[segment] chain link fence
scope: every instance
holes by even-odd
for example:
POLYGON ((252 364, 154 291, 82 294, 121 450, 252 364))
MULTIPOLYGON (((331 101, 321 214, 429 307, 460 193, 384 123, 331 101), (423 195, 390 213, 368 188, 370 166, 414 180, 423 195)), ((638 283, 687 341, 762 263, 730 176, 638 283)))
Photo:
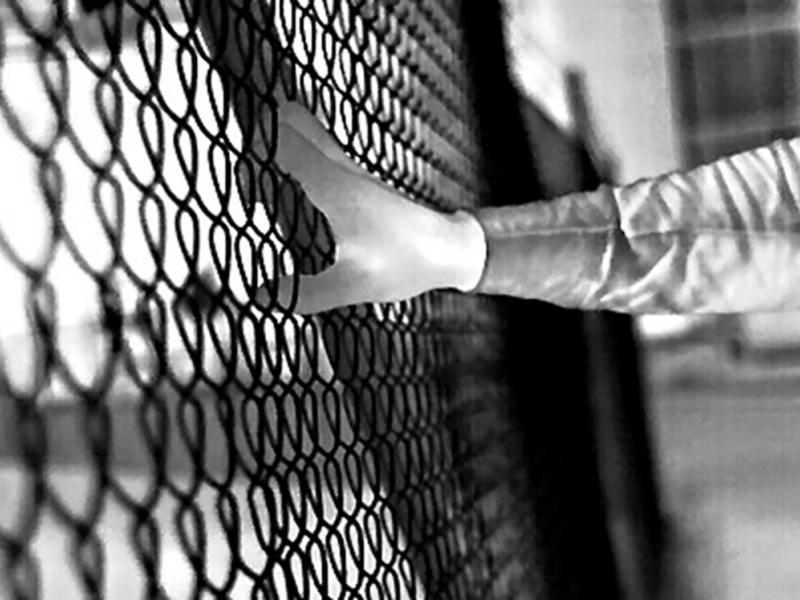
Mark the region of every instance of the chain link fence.
POLYGON ((298 274, 318 272, 332 261, 333 241, 326 224, 294 179, 274 162, 278 113, 288 100, 301 103, 314 113, 358 164, 416 201, 444 210, 479 207, 503 166, 531 160, 523 155, 506 162, 490 121, 502 114, 474 84, 502 67, 486 58, 503 54, 498 6, 440 0, 119 0, 113 1, 7 0, 0 7, 0 277, 0 598, 549 598, 610 597, 615 585, 597 477, 584 377, 586 370, 580 317, 522 302, 439 292, 396 304, 352 307, 306 318, 291 313, 298 274))

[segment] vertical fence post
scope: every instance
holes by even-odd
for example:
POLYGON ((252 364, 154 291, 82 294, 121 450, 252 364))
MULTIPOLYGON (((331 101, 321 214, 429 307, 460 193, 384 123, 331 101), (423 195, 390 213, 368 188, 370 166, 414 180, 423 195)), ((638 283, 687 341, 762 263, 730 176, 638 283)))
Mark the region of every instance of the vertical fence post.
MULTIPOLYGON (((506 339, 512 395, 510 408, 526 438, 525 457, 530 494, 529 504, 537 539, 532 557, 518 557, 535 565, 541 598, 619 598, 621 594, 607 523, 607 509, 601 487, 589 386, 589 367, 583 315, 528 301, 505 300, 506 321, 511 325, 506 339)), ((498 0, 461 3, 478 126, 478 140, 490 204, 505 205, 525 203, 545 197, 522 117, 521 100, 510 78, 503 36, 502 6, 498 0)))

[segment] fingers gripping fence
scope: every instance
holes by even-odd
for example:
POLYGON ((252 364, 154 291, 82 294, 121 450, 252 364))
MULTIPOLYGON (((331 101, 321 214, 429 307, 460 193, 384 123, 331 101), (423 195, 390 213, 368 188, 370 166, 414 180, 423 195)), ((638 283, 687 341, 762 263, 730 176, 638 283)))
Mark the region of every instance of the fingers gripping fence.
POLYGON ((501 305, 488 299, 440 292, 393 305, 351 307, 307 319, 292 314, 298 274, 318 271, 332 262, 334 243, 323 218, 304 198, 301 185, 275 163, 278 114, 292 100, 310 109, 359 164, 417 201, 443 209, 477 206, 481 186, 458 3, 442 0, 120 1, 9 0, 0 6, 0 277, 3 285, 0 344, 0 597, 405 598, 537 597, 545 567, 533 569, 542 535, 534 531, 531 482, 524 464, 524 435, 504 408, 510 389, 501 305))

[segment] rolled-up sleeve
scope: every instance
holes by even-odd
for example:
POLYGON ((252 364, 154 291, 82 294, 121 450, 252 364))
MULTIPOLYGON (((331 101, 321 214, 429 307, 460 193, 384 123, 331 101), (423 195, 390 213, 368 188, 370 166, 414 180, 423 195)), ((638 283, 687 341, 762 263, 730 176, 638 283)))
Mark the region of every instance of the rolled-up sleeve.
POLYGON ((603 186, 593 192, 577 193, 546 202, 535 202, 520 206, 482 209, 477 215, 486 235, 488 249, 484 271, 476 291, 540 299, 564 306, 586 309, 603 309, 633 313, 724 313, 800 309, 800 139, 793 139, 728 157, 687 172, 678 172, 620 187, 603 186))

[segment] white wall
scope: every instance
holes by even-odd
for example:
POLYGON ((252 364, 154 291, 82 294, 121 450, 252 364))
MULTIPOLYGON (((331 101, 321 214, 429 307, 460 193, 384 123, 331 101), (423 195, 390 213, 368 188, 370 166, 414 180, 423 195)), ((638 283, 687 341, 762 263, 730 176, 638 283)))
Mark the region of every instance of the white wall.
POLYGON ((598 131, 609 148, 620 161, 620 180, 625 181, 656 174, 675 168, 679 164, 678 143, 674 128, 668 66, 666 55, 666 38, 660 0, 507 0, 509 8, 529 39, 540 45, 557 64, 577 67, 584 71, 589 95, 598 131))

